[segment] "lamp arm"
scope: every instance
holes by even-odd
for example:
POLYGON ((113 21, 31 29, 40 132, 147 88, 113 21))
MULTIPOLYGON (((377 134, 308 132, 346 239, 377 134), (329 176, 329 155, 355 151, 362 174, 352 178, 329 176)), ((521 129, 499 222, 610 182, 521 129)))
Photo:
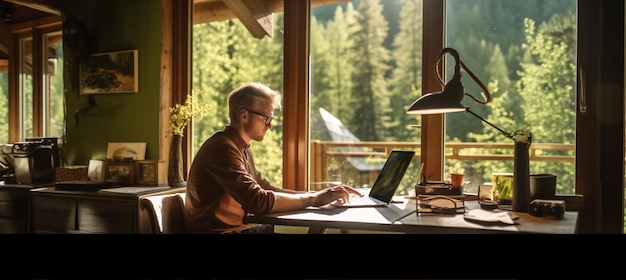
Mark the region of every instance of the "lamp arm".
POLYGON ((505 136, 511 139, 514 139, 512 135, 510 133, 506 132, 488 121, 480 116, 476 114, 469 109, 467 106, 466 111, 467 112, 473 115, 489 125, 494 128, 500 132, 505 136))
POLYGON ((486 87, 463 62, 463 61, 459 59, 460 66, 464 69, 473 80, 478 84, 482 91, 481 94, 484 100, 485 101, 481 101, 472 95, 468 93, 464 94, 468 96, 471 98, 476 102, 483 104, 485 104, 489 102, 491 98, 490 99, 490 94, 486 87))
POLYGON ((439 70, 437 66, 441 61, 443 57, 446 53, 450 53, 450 55, 452 55, 455 60, 454 74, 453 79, 455 79, 455 78, 460 80, 460 71, 462 62, 459 57, 458 53, 455 48, 451 48, 447 47, 449 48, 443 48, 439 53, 437 56, 435 63, 435 70, 436 76, 439 82, 442 86, 445 86, 442 75, 439 70))
POLYGON ((468 96, 476 102, 482 104, 486 104, 491 100, 490 93, 486 87, 478 78, 465 64, 460 58, 458 52, 453 48, 443 48, 438 55, 435 62, 435 70, 436 76, 441 85, 445 84, 437 66, 440 62, 445 54, 448 53, 455 59, 455 63, 453 79, 461 79, 460 70, 461 68, 465 70, 468 74, 477 84, 482 90, 481 94, 484 100, 482 101, 467 92, 463 93, 468 96))

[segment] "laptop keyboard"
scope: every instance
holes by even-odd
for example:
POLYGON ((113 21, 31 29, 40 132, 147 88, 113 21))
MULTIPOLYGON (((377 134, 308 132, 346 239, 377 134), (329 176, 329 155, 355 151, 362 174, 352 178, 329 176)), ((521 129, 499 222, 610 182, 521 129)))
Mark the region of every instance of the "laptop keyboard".
POLYGON ((373 200, 372 200, 367 196, 360 197, 355 195, 351 195, 349 199, 349 203, 352 204, 359 203, 357 204, 369 203, 373 203, 373 200))

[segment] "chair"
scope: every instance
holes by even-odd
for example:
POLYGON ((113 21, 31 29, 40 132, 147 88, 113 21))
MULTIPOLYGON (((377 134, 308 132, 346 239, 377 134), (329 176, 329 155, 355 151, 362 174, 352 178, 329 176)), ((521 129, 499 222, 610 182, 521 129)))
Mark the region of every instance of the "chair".
POLYGON ((148 214, 150 222, 150 233, 155 234, 181 234, 186 233, 185 217, 184 212, 184 203, 186 193, 176 193, 174 194, 168 194, 145 197, 141 199, 140 205, 148 214))
POLYGON ((563 200, 565 203, 565 209, 568 211, 576 211, 580 212, 583 208, 584 204, 584 196, 579 194, 556 194, 555 196, 555 200, 563 200))
POLYGON ((581 233, 580 227, 581 228, 580 222, 581 218, 581 212, 584 207, 584 196, 579 194, 555 194, 555 200, 563 200, 565 203, 565 207, 566 211, 578 211, 578 217, 575 228, 575 233, 581 233))

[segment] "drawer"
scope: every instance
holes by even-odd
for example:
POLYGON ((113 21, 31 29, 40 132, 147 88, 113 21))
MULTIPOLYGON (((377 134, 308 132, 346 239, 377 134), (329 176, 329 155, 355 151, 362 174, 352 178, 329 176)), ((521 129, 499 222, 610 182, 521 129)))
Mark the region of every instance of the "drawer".
POLYGON ((32 223, 34 231, 42 231, 69 232, 76 229, 76 208, 77 202, 73 199, 32 196, 32 223))
POLYGON ((4 190, 0 192, 0 217, 23 218, 25 219, 27 217, 28 209, 28 197, 29 193, 26 191, 10 190, 4 190))
POLYGON ((10 219, 0 218, 0 234, 26 234, 27 232, 27 223, 25 219, 23 220, 10 219))
POLYGON ((135 204, 128 202, 100 200, 89 200, 85 199, 78 202, 78 231, 88 233, 102 233, 129 234, 133 233, 135 212, 135 204))

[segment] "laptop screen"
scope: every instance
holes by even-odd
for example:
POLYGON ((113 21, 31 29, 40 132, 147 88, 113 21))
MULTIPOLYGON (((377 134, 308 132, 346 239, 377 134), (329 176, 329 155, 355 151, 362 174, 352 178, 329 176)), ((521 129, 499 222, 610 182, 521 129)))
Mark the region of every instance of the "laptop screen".
POLYGON ((411 150, 392 150, 370 191, 369 196, 389 203, 397 189, 405 173, 413 158, 415 151, 411 150))

